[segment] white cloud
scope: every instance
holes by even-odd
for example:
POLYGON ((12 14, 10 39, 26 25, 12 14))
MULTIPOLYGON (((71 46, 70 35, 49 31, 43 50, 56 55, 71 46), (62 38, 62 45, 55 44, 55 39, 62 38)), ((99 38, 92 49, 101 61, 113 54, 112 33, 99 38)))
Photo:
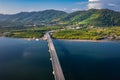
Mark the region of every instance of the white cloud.
POLYGON ((116 11, 120 10, 119 7, 120 7, 119 3, 120 5, 120 0, 89 0, 88 7, 88 9, 94 8, 97 9, 106 8, 114 10, 118 10, 116 11))
POLYGON ((101 0, 89 0, 89 2, 96 2, 101 0))
POLYGON ((61 8, 63 9, 59 9, 57 10, 63 11, 67 11, 69 9, 65 8, 61 8))
POLYGON ((68 8, 63 8, 64 11, 68 10, 66 9, 68 8))
POLYGON ((88 9, 102 9, 102 3, 97 2, 95 3, 90 3, 92 2, 88 3, 88 9))
POLYGON ((108 6, 114 7, 117 6, 117 5, 113 3, 109 3, 108 6))
POLYGON ((75 11, 82 10, 78 8, 74 8, 70 10, 73 12, 75 11))

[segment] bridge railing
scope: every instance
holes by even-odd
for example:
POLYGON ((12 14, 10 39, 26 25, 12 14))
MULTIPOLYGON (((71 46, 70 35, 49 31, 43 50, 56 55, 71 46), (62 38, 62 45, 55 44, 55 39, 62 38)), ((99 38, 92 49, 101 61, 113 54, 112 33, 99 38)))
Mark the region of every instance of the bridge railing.
POLYGON ((52 62, 53 72, 55 80, 65 80, 63 72, 58 58, 54 45, 50 36, 49 33, 46 33, 47 40, 50 54, 51 58, 50 58, 52 62))

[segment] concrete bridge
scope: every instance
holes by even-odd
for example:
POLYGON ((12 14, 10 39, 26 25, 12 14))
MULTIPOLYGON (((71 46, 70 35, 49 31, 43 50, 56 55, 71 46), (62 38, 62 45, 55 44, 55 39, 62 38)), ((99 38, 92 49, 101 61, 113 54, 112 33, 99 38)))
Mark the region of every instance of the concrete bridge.
POLYGON ((45 36, 47 39, 49 50, 51 59, 50 57, 50 59, 52 63, 53 73, 55 80, 65 80, 63 72, 58 58, 54 45, 52 40, 49 34, 49 32, 45 34, 45 36))

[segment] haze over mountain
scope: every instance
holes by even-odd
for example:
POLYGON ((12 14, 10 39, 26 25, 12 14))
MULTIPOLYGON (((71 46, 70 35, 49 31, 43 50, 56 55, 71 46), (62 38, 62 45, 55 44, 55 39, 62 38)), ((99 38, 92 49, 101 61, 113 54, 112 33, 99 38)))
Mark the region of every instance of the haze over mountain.
POLYGON ((83 11, 78 11, 71 13, 67 13, 63 11, 52 10, 48 10, 36 12, 22 12, 17 14, 11 15, 6 15, 0 14, 0 27, 14 27, 12 26, 18 27, 26 25, 31 25, 29 24, 34 25, 77 25, 84 26, 82 25, 98 26, 120 26, 120 12, 112 11, 114 10, 104 9, 89 9, 91 10, 83 11))

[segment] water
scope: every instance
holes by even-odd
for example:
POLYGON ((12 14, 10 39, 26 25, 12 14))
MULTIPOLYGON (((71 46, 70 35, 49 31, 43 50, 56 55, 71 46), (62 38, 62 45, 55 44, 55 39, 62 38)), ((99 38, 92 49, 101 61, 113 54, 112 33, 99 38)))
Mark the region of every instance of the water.
MULTIPOLYGON (((120 80, 120 42, 82 42, 76 41, 58 40, 53 40, 61 64, 65 77, 66 80, 120 80)), ((45 41, 39 40, 41 41, 36 41, 32 40, 30 41, 22 39, 6 38, 1 37, 0 40, 0 80, 54 80, 54 76, 53 78, 51 63, 49 59, 50 57, 48 51, 47 42, 45 41)))
POLYGON ((65 76, 66 80, 120 80, 120 42, 84 42, 76 41, 58 40, 54 40, 54 44, 56 48, 63 71, 65 76))
POLYGON ((47 42, 45 41, 41 41, 43 40, 37 41, 31 40, 31 41, 20 39, 9 38, 5 38, 1 37, 0 40, 0 80, 54 80, 53 78, 51 65, 49 58, 50 58, 49 55, 48 51, 47 42))

